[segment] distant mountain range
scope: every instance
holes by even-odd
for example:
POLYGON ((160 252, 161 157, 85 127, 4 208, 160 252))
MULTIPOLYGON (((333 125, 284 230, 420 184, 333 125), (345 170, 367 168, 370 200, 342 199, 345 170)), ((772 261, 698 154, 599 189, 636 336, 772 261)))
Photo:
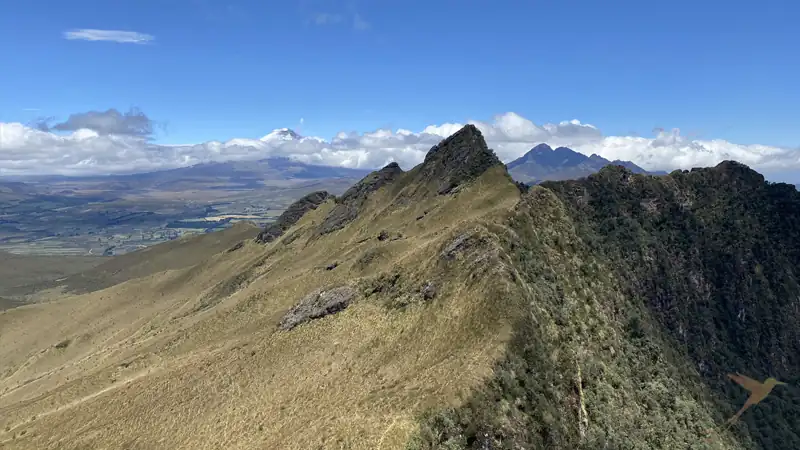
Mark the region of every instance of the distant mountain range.
MULTIPOLYGON (((203 163, 192 166, 144 173, 83 176, 37 176, 18 179, 27 183, 4 182, 0 194, 19 195, 32 190, 27 184, 56 186, 63 183, 91 184, 94 189, 107 191, 180 190, 197 183, 212 183, 230 189, 252 189, 264 186, 264 182, 336 179, 359 179, 368 174, 371 170, 307 164, 284 157, 273 157, 255 161, 217 162, 203 163)), ((546 144, 539 144, 521 157, 507 164, 508 171, 515 180, 528 184, 535 184, 540 182, 582 178, 596 172, 610 164, 623 166, 635 173, 666 174, 666 172, 648 172, 632 162, 619 160, 610 161, 595 154, 588 156, 565 147, 552 148, 546 144)), ((296 134, 290 130, 281 129, 266 136, 261 141, 288 140, 297 139, 296 134)), ((65 191, 52 194, 69 194, 65 191)))
POLYGON ((667 172, 648 172, 632 162, 619 160, 610 161, 596 154, 588 156, 565 147, 559 147, 553 150, 548 144, 539 144, 521 157, 507 164, 508 171, 515 180, 528 184, 534 184, 544 181, 553 181, 582 178, 598 171, 608 165, 620 165, 635 173, 646 174, 654 174, 663 175, 667 172))
POLYGON ((182 189, 191 184, 212 182, 230 189, 250 189, 262 187, 265 181, 335 179, 359 179, 369 173, 369 170, 307 164, 282 157, 273 157, 255 161, 215 162, 197 164, 192 166, 144 173, 83 176, 39 176, 26 178, 22 181, 42 185, 57 185, 61 183, 89 183, 99 190, 120 191, 131 191, 147 189, 166 190, 182 189))
POLYGON ((307 164, 280 157, 275 157, 254 161, 220 162, 204 163, 182 168, 138 174, 109 176, 109 181, 120 183, 136 185, 140 187, 167 189, 174 185, 186 182, 193 182, 202 179, 214 178, 231 187, 235 186, 244 189, 262 186, 262 182, 268 180, 298 180, 331 179, 337 178, 358 179, 368 174, 370 170, 307 164))

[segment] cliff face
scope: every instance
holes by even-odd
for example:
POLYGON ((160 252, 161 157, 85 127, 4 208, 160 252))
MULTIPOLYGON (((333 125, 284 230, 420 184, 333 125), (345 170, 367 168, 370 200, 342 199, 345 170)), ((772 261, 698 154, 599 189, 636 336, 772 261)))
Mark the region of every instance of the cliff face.
POLYGON ((265 244, 273 241, 281 236, 308 212, 315 209, 331 197, 327 191, 317 191, 308 194, 291 204, 279 217, 275 222, 269 224, 259 233, 255 239, 257 243, 265 244))

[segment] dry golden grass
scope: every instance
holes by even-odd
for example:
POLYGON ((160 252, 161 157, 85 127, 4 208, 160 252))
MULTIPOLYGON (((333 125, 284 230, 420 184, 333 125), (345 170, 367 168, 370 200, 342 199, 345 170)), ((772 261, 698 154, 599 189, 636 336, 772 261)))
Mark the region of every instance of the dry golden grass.
POLYGON ((90 256, 60 256, 20 255, 0 251, 0 297, 24 297, 36 291, 39 286, 94 267, 104 262, 105 258, 90 256))
POLYGON ((247 230, 240 227, 175 243, 162 244, 119 263, 127 281, 98 291, 0 313, 0 447, 27 449, 277 448, 282 449, 346 448, 383 449, 402 448, 416 427, 415 415, 423 410, 457 404, 490 376, 493 364, 502 357, 518 312, 513 299, 519 297, 512 284, 501 282, 502 256, 487 249, 482 263, 461 259, 443 263, 441 250, 464 231, 490 236, 482 230, 502 223, 519 199, 519 193, 500 167, 490 170, 455 197, 435 197, 389 206, 403 185, 388 186, 370 197, 365 213, 344 229, 321 237, 313 233, 331 207, 330 202, 308 214, 282 238, 265 247, 251 242, 232 252, 221 251, 221 242, 233 245, 247 230), (276 331, 281 316, 304 295, 315 288, 349 284, 360 290, 387 271, 401 275, 391 294, 361 295, 346 311, 301 325, 290 332, 276 331), (438 283, 438 297, 428 302, 419 301, 418 289, 428 280, 438 283), (401 309, 391 306, 393 297, 416 299, 401 309), (384 229, 402 239, 379 241, 376 235, 384 229), (334 261, 340 264, 332 271, 323 268, 334 261))
POLYGON ((209 256, 227 249, 239 242, 256 236, 259 230, 253 225, 247 222, 239 222, 223 233, 211 233, 181 238, 109 259, 93 268, 68 277, 62 281, 68 291, 75 291, 81 293, 89 292, 108 287, 130 280, 169 270, 174 270, 194 266, 209 256))

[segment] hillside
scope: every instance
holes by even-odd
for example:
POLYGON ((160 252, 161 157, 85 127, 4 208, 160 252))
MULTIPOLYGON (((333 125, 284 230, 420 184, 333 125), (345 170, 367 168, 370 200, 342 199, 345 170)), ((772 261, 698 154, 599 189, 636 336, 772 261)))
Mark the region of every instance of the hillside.
POLYGON ((800 198, 794 189, 765 183, 756 172, 730 161, 711 168, 654 177, 612 166, 578 181, 547 182, 529 189, 515 183, 474 126, 468 125, 430 150, 423 163, 405 172, 394 163, 363 178, 338 198, 319 191, 302 198, 265 232, 242 226, 117 257, 75 279, 66 285, 75 295, 0 312, 0 448, 40 449, 123 448, 442 449, 531 448, 625 449, 724 448, 798 449, 800 394, 795 384, 780 387, 728 432, 718 428, 744 401, 746 393, 723 376, 733 370, 761 379, 771 375, 789 383, 797 382, 800 328, 797 314, 800 198))
MULTIPOLYGON (((559 147, 553 150, 548 144, 539 144, 519 158, 506 164, 509 172, 515 180, 528 184, 533 184, 545 181, 554 181, 581 178, 597 172, 607 165, 620 165, 636 173, 644 174, 649 173, 630 161, 615 160, 610 161, 595 154, 588 156, 565 147, 559 147)), ((652 174, 666 174, 661 172, 652 174)))
POLYGON ((87 256, 55 256, 19 255, 0 251, 0 310, 25 299, 30 295, 40 290, 57 284, 67 276, 86 271, 104 262, 103 258, 87 256))

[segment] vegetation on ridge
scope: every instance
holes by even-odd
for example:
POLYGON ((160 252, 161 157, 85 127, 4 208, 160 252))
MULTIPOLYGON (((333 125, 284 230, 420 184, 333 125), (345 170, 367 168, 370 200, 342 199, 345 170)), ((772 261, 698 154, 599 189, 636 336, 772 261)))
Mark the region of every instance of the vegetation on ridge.
POLYGON ((368 176, 339 200, 315 195, 263 244, 252 242, 257 230, 243 226, 114 258, 85 277, 69 277, 87 283, 85 294, 0 312, 0 444, 21 448, 183 448, 512 449, 794 448, 797 413, 795 386, 781 386, 731 430, 722 432, 717 427, 739 407, 747 393, 724 381, 724 371, 739 371, 757 378, 767 374, 791 383, 798 366, 797 331, 798 195, 781 185, 766 185, 756 173, 735 163, 656 179, 611 166, 586 179, 544 184, 528 190, 513 181, 475 127, 467 126, 432 149, 423 163, 405 173, 392 165, 368 176))
POLYGON ((717 436, 717 428, 748 395, 723 375, 734 370, 763 379, 771 375, 789 382, 797 380, 800 337, 796 272, 798 265, 800 196, 792 186, 766 183, 760 175, 740 164, 725 162, 716 167, 658 177, 635 175, 623 168, 610 166, 584 180, 545 183, 531 190, 509 223, 520 238, 507 244, 514 252, 518 269, 530 294, 530 316, 518 324, 506 358, 494 368, 494 377, 463 405, 426 416, 411 448, 739 448, 800 449, 800 390, 790 385, 746 414, 731 436, 717 436))

